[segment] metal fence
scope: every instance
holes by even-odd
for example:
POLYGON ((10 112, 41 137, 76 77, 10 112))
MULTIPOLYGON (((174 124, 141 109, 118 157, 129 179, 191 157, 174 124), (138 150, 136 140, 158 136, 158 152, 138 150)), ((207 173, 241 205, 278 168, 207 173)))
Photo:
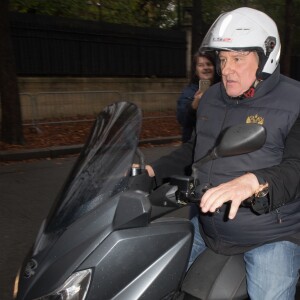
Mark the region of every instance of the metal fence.
POLYGON ((144 113, 144 118, 153 118, 162 116, 167 117, 169 116, 174 117, 176 113, 176 105, 177 99, 181 93, 175 92, 131 92, 123 94, 123 99, 134 103, 141 108, 144 113))
MULTIPOLYGON (((81 121, 94 118, 104 107, 113 102, 120 101, 121 99, 121 94, 117 91, 85 91, 81 92, 43 92, 32 96, 34 105, 35 117, 35 121, 39 123, 60 123, 68 121, 71 122, 75 120, 77 121, 81 121)), ((26 119, 24 115, 22 119, 26 119)))
POLYGON ((91 121, 94 120, 100 111, 109 104, 119 101, 128 101, 134 103, 143 110, 143 118, 151 118, 174 117, 176 113, 176 103, 180 93, 176 92, 134 92, 122 93, 118 91, 97 91, 65 92, 61 92, 44 92, 35 94, 25 93, 21 93, 20 97, 22 116, 24 126, 32 126, 37 128, 41 124, 50 124, 91 121))
POLYGON ((18 13, 10 13, 11 33, 16 61, 17 72, 18 76, 68 76, 127 77, 157 77, 180 78, 186 76, 186 36, 185 31, 135 27, 122 24, 113 24, 102 22, 96 22, 42 15, 18 13))

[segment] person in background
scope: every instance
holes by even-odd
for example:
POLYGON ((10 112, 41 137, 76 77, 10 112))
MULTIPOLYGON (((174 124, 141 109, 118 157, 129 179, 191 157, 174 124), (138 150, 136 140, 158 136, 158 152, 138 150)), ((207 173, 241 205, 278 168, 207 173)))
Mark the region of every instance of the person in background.
POLYGON ((175 175, 184 175, 184 168, 209 153, 217 143, 220 136, 229 127, 239 124, 256 123, 265 127, 267 135, 265 144, 258 150, 250 153, 216 159, 195 167, 194 178, 202 184, 209 183, 212 187, 199 198, 200 214, 191 220, 194 225, 195 231, 190 263, 207 247, 218 253, 226 255, 243 254, 247 273, 247 287, 250 300, 292 300, 295 296, 296 286, 299 278, 300 258, 300 83, 281 74, 279 62, 281 45, 277 27, 274 21, 263 12, 247 7, 243 7, 221 15, 213 24, 203 41, 200 51, 216 51, 218 70, 222 77, 222 81, 210 87, 204 94, 198 106, 196 132, 195 137, 170 154, 147 166, 149 176, 154 176, 158 185, 165 178, 175 175), (261 204, 260 209, 256 204, 261 204))
POLYGON ((216 74, 215 70, 214 59, 210 54, 197 52, 193 55, 192 76, 189 85, 184 88, 177 102, 177 113, 176 111, 177 120, 181 126, 182 130, 182 142, 186 142, 190 139, 195 128, 196 122, 196 113, 200 99, 203 95, 203 91, 199 87, 199 80, 209 80, 212 85, 216 80, 216 74))

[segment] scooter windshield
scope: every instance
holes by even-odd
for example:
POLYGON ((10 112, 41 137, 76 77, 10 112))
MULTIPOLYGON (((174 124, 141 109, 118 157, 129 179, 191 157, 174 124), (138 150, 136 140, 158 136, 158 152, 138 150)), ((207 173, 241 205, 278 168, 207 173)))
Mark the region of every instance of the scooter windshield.
POLYGON ((71 224, 76 220, 111 198, 111 197, 127 189, 131 166, 138 143, 138 139, 140 132, 142 116, 140 109, 134 104, 126 102, 119 102, 108 106, 98 116, 88 139, 63 188, 57 198, 54 206, 48 217, 45 229, 45 233, 53 233, 62 230, 71 224))

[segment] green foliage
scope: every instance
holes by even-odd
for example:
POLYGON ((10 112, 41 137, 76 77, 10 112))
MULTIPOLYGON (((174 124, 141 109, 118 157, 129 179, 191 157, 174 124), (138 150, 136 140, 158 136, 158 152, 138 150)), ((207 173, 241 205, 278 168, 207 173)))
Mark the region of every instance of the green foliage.
POLYGON ((135 26, 152 27, 169 28, 175 26, 177 23, 177 0, 164 0, 160 1, 156 0, 149 1, 137 0, 62 0, 11 0, 11 4, 10 7, 12 11, 17 11, 23 13, 43 14, 56 16, 71 17, 90 20, 99 20, 112 23, 127 24, 135 26))
POLYGON ((43 14, 67 17, 73 17, 77 18, 86 7, 86 1, 80 0, 53 0, 49 1, 45 0, 10 0, 10 10, 17 11, 23 13, 43 14))
POLYGON ((176 17, 176 13, 173 8, 175 7, 173 1, 152 1, 130 0, 132 1, 124 0, 115 1, 109 0, 102 0, 99 9, 99 19, 107 22, 118 23, 125 23, 131 25, 137 26, 152 27, 170 27, 174 25, 174 17, 176 17))
POLYGON ((203 5, 203 19, 206 24, 212 24, 215 19, 222 13, 244 6, 249 7, 263 11, 275 19, 279 20, 282 13, 281 9, 283 5, 284 1, 282 0, 266 0, 262 1, 254 0, 243 0, 245 1, 237 0, 229 0, 225 1, 213 0, 205 0, 207 1, 202 1, 203 5))
MULTIPOLYGON (((66 17, 79 18, 89 20, 99 20, 112 23, 127 24, 135 26, 165 28, 173 28, 185 23, 185 18, 187 10, 191 14, 193 0, 93 0, 11 0, 10 3, 11 10, 23 13, 30 13, 43 14, 66 17)), ((202 19, 205 31, 221 13, 243 6, 246 6, 262 10, 272 17, 276 22, 278 26, 282 40, 289 33, 285 32, 286 26, 286 22, 293 22, 293 27, 296 34, 300 26, 300 0, 202 0, 195 0, 201 2, 202 8, 202 15, 197 16, 202 19), (294 13, 292 20, 287 20, 285 14, 286 2, 292 3, 294 7, 293 11, 294 13)), ((294 35, 294 41, 295 49, 299 49, 300 45, 300 37, 294 35)))

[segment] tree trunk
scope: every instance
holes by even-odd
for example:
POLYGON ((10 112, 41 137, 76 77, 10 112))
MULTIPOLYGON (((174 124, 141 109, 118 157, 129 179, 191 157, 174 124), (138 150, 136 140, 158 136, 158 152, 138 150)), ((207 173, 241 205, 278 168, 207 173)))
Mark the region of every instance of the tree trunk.
POLYGON ((289 76, 291 75, 291 61, 293 45, 294 23, 295 25, 294 18, 294 5, 293 0, 285 0, 285 27, 284 31, 283 48, 283 54, 281 62, 281 70, 284 75, 289 76))
POLYGON ((1 134, 0 139, 4 142, 12 144, 23 144, 24 141, 22 127, 22 121, 18 86, 16 72, 15 61, 10 32, 9 13, 9 0, 1 0, 0 3, 0 84, 1 118, 1 134))
POLYGON ((202 0, 193 0, 193 4, 192 31, 192 54, 196 52, 199 48, 201 44, 206 32, 205 31, 203 19, 202 14, 203 16, 202 9, 202 0))

